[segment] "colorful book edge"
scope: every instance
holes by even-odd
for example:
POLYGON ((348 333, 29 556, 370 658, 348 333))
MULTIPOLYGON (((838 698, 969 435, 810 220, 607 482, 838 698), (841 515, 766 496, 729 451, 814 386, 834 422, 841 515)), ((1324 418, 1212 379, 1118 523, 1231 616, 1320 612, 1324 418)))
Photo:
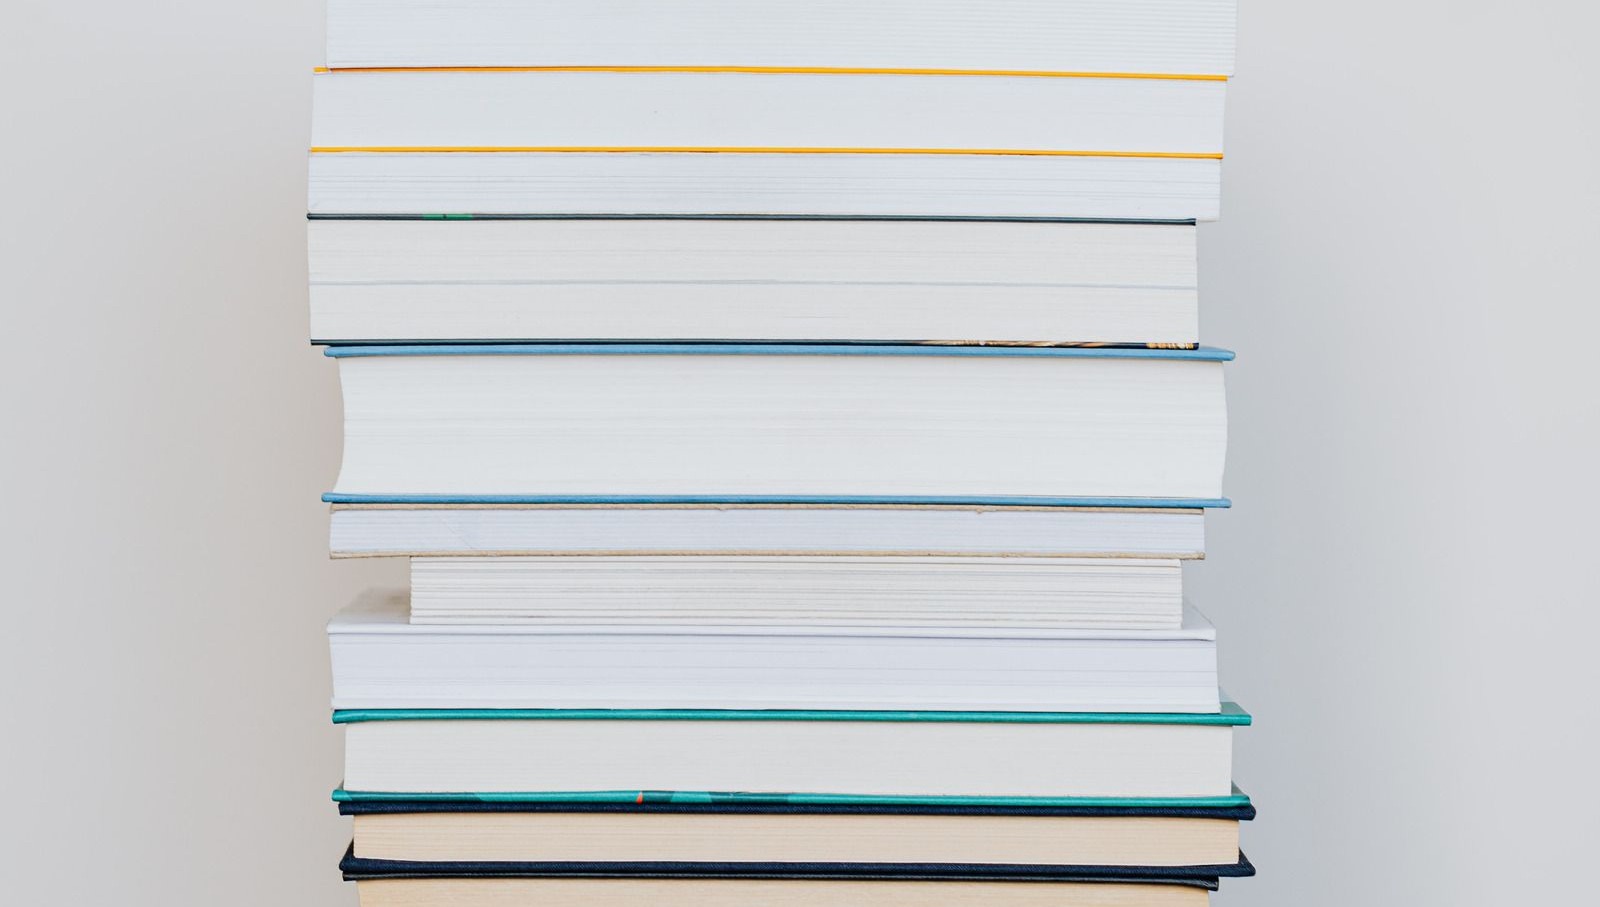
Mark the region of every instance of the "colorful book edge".
POLYGON ((1256 871, 1241 851, 1235 863, 1186 866, 1125 866, 1022 864, 878 863, 788 862, 781 863, 568 861, 528 862, 472 861, 407 861, 355 857, 352 844, 339 865, 347 880, 379 878, 546 877, 658 877, 681 878, 845 879, 1018 880, 1094 882, 1153 882, 1214 884, 1219 877, 1250 877, 1256 871))
POLYGON ((1249 821, 1256 816, 1252 799, 1235 784, 1229 795, 1212 797, 1038 797, 855 795, 799 793, 623 790, 615 791, 422 792, 351 791, 341 786, 330 795, 343 815, 363 812, 518 811, 797 812, 908 813, 1046 815, 1169 815, 1249 821))
POLYGON ((541 355, 718 355, 907 356, 1141 359, 1223 362, 1234 360, 1234 352, 1214 347, 1174 348, 1114 346, 1051 346, 849 343, 707 343, 686 342, 680 343, 447 343, 328 346, 322 352, 329 358, 353 358, 387 356, 541 355))
POLYGON ((865 495, 601 495, 350 493, 330 491, 322 494, 321 501, 331 504, 365 504, 556 505, 670 505, 795 505, 818 506, 907 506, 918 505, 993 508, 1008 507, 1110 508, 1138 510, 1194 510, 1231 508, 1231 500, 1227 498, 1002 496, 887 496, 865 495))
POLYGON ((1129 724, 1196 725, 1237 727, 1251 725, 1253 718, 1236 703, 1225 699, 1216 713, 1056 712, 953 711, 909 710, 756 710, 662 709, 520 709, 516 708, 366 709, 336 709, 332 714, 333 724, 344 724, 381 721, 450 720, 581 720, 708 721, 911 722, 1055 724, 1129 724))

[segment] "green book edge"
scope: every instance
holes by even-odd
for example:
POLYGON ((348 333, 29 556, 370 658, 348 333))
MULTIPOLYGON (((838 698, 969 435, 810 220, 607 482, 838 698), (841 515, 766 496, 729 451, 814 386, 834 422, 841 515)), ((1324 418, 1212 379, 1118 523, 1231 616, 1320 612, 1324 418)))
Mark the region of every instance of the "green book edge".
POLYGON ((782 710, 612 709, 337 709, 331 716, 334 724, 382 721, 443 720, 643 720, 666 721, 818 721, 1077 724, 1130 724, 1247 726, 1252 723, 1252 717, 1233 701, 1223 701, 1217 713, 1196 713, 932 711, 782 710))
POLYGON ((1212 797, 1025 797, 879 795, 623 790, 616 791, 446 792, 407 792, 351 791, 341 787, 332 791, 333 802, 472 802, 570 804, 690 804, 862 806, 910 805, 929 806, 1053 807, 1236 807, 1250 805, 1250 798, 1234 784, 1231 795, 1212 797))

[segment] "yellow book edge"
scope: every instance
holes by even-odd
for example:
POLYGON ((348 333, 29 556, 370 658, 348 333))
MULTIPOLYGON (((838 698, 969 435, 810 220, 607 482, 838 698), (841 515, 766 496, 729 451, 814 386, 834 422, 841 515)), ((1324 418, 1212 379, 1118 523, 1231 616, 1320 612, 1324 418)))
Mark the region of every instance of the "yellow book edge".
POLYGON ((569 73, 709 73, 839 75, 888 75, 1114 79, 1228 82, 1230 76, 1217 74, 1097 72, 1032 70, 931 68, 853 67, 715 66, 667 65, 637 65, 633 66, 434 66, 412 67, 314 67, 314 73, 486 72, 569 73))
POLYGON ((311 146, 310 153, 318 154, 368 153, 373 154, 444 153, 616 153, 846 155, 945 155, 1087 157, 1219 160, 1224 158, 1221 152, 1157 152, 1102 150, 968 148, 888 148, 723 146, 373 146, 311 146))

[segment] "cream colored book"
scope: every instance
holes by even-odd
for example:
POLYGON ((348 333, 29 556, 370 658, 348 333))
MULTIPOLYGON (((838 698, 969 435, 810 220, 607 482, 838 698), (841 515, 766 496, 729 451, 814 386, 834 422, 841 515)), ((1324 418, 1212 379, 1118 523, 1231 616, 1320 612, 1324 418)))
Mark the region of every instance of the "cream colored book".
POLYGON ((1176 884, 1114 884, 1071 882, 948 882, 869 880, 617 879, 535 878, 362 879, 357 886, 362 907, 616 907, 888 907, 1188 907, 1206 907, 1209 895, 1204 887, 1176 884))
POLYGON ((354 816, 354 856, 366 859, 451 862, 581 863, 612 862, 915 864, 1011 864, 1077 866, 1204 866, 1236 863, 1239 851, 1239 824, 1237 820, 1159 816, 934 815, 924 814, 538 812, 459 812, 369 813, 354 816))

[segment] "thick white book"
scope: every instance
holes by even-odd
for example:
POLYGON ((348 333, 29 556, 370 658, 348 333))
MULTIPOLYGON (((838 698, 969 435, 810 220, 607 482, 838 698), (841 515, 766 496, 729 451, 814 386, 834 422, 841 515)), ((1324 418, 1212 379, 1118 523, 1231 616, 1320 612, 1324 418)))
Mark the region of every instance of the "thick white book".
POLYGON ((1181 561, 1125 558, 770 556, 690 556, 591 556, 412 558, 410 620, 414 624, 632 625, 667 629, 697 627, 864 628, 1173 629, 1182 623, 1181 561))
POLYGON ((1219 503, 1227 430, 1221 366, 1232 354, 1211 349, 1181 350, 924 346, 550 345, 329 347, 339 363, 345 403, 343 464, 330 502, 533 502, 582 499, 616 502, 806 502, 1202 506, 1219 503))
POLYGON ((1054 342, 1191 345, 1199 340, 1195 226, 1175 224, 813 220, 634 219, 323 220, 308 223, 312 339, 321 342, 472 340, 694 340, 1054 342))
POLYGON ((1205 551, 1203 509, 915 505, 647 504, 333 504, 330 522, 330 553, 335 557, 577 555, 592 556, 705 555, 744 556, 764 555, 1125 557, 1198 559, 1205 551))
POLYGON ((761 0, 455 0, 329 0, 327 24, 327 62, 332 67, 513 66, 707 66, 959 69, 1204 74, 1231 75, 1234 65, 1236 0, 761 0))
POLYGON ((1215 630, 1199 613, 1188 609, 1180 628, 1130 630, 992 627, 870 627, 626 624, 571 622, 559 625, 431 625, 410 623, 404 593, 372 593, 352 603, 329 623, 335 709, 479 708, 902 710, 1065 712, 1204 713, 1218 711, 1215 630))

